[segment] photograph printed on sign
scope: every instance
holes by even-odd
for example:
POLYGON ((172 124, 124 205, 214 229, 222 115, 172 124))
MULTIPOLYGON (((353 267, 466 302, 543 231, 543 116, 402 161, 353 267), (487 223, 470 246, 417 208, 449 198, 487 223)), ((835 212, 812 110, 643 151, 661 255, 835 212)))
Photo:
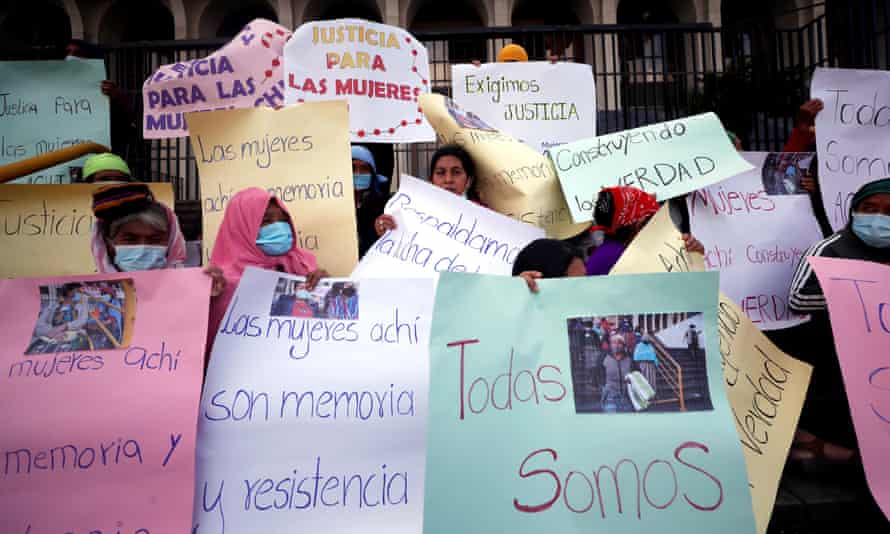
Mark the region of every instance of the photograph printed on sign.
POLYGON ((814 157, 814 153, 769 153, 766 158, 762 167, 762 176, 764 189, 768 195, 785 195, 808 194, 801 186, 801 178, 809 174, 814 157))
POLYGON ((701 411, 713 409, 706 372, 706 356, 701 313, 649 313, 630 315, 595 316, 567 319, 576 413, 624 413, 701 411))
POLYGON ((320 281, 313 291, 308 290, 305 279, 297 280, 281 277, 275 287, 269 316, 276 316, 341 320, 359 320, 359 290, 357 282, 328 279, 320 281))
POLYGON ((128 347, 135 316, 135 296, 132 279, 123 280, 86 282, 74 282, 57 285, 39 286, 40 308, 31 339, 24 354, 50 354, 61 352, 84 350, 113 350, 128 347))
POLYGON ((455 103, 450 98, 446 98, 445 101, 447 110, 451 116, 457 123, 460 127, 465 128, 494 132, 498 130, 489 125, 474 113, 462 109, 455 103))

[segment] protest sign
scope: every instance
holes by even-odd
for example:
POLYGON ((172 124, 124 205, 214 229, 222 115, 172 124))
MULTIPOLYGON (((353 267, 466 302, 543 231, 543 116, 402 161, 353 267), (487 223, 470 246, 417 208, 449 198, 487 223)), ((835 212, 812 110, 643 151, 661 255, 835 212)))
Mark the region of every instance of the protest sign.
POLYGON ((359 19, 340 19, 306 23, 300 26, 286 45, 284 55, 286 74, 286 96, 288 104, 327 100, 347 100, 349 104, 349 129, 353 142, 401 143, 430 142, 436 139, 433 130, 425 120, 417 99, 431 87, 427 49, 404 29, 359 19))
POLYGON ((285 203, 293 219, 296 245, 315 254, 321 267, 336 276, 350 274, 357 261, 357 240, 346 105, 343 101, 315 103, 277 110, 257 108, 194 113, 187 116, 191 128, 190 139, 199 169, 201 182, 205 260, 209 258, 227 203, 238 191, 250 187, 262 187, 285 203))
POLYGON ((198 470, 194 504, 197 533, 232 532, 280 533, 316 530, 333 533, 355 532, 357 524, 367 532, 417 533, 421 531, 428 385, 428 343, 432 306, 432 279, 349 280, 325 279, 310 294, 299 277, 248 267, 241 281, 214 344, 199 416, 198 470))
POLYGON ((655 195, 660 202, 713 184, 754 168, 740 156, 728 137, 718 117, 712 112, 578 141, 552 149, 547 153, 553 161, 574 222, 590 221, 598 194, 602 188, 614 186, 631 186, 655 195))
POLYGON ((284 104, 284 90, 282 56, 285 44, 292 33, 286 28, 266 19, 255 19, 245 26, 232 41, 207 57, 183 61, 162 66, 143 83, 143 138, 158 139, 184 137, 190 135, 184 114, 190 112, 265 106, 274 107, 284 104))
MULTIPOLYGON (((754 527, 744 462, 721 381, 717 328, 717 275, 713 273, 685 273, 541 280, 539 294, 530 293, 523 279, 443 272, 439 280, 431 338, 430 402, 424 532, 568 532, 592 525, 607 532, 660 532, 721 531, 751 533, 754 527), (668 397, 672 384, 661 374, 651 382, 630 371, 632 355, 619 354, 621 346, 634 353, 630 342, 612 340, 612 349, 602 352, 592 338, 595 325, 606 321, 632 337, 635 327, 652 337, 674 315, 701 317, 706 350, 689 359, 684 372, 698 366, 703 374, 696 401, 682 405, 668 397), (635 396, 648 389, 648 405, 635 396)), ((666 368, 681 352, 658 348, 659 367, 666 368)))
POLYGON ((838 230, 847 224, 853 195, 864 183, 890 176, 890 90, 890 73, 884 71, 824 68, 816 68, 811 82, 811 98, 820 98, 825 106, 815 119, 817 150, 819 157, 819 183, 826 212, 833 229, 838 230))
POLYGON ((4 329, 0 375, 0 448, 4 457, 0 479, 0 531, 7 533, 88 533, 105 532, 171 534, 190 531, 195 461, 196 417, 202 381, 210 287, 210 278, 197 269, 177 269, 61 278, 0 280, 0 322, 4 329))
POLYGON ((594 82, 591 65, 575 63, 522 62, 484 64, 479 67, 472 65, 453 65, 452 70, 452 92, 455 103, 478 116, 488 124, 518 139, 539 152, 570 142, 596 136, 596 110, 594 82))
POLYGON ((800 166, 813 160, 813 154, 747 152, 743 155, 756 169, 728 179, 718 184, 691 193, 687 198, 692 233, 706 245, 705 261, 707 269, 721 271, 720 286, 725 295, 740 306, 749 319, 762 330, 785 328, 804 322, 808 318, 795 314, 788 305, 789 289, 794 272, 806 248, 823 238, 808 195, 799 189, 800 166))
POLYGON ((564 239, 575 236, 585 230, 590 224, 572 224, 570 213, 558 184, 557 177, 552 164, 546 157, 508 135, 489 126, 471 112, 465 112, 451 100, 440 95, 422 95, 420 100, 425 115, 435 129, 441 143, 456 143, 466 149, 474 161, 477 172, 477 189, 483 202, 492 209, 520 221, 544 228, 549 238, 564 239))
POLYGON ((397 228, 385 234, 371 247, 352 274, 352 278, 414 276, 445 271, 511 275, 516 255, 531 241, 545 236, 540 228, 521 223, 413 177, 402 175, 399 190, 388 202, 385 211, 396 219, 397 228))
MULTIPOLYGON (((108 98, 101 93, 100 82, 106 79, 104 62, 100 60, 59 61, 14 61, 0 62, 0 165, 37 156, 84 142, 94 142, 110 147, 110 115, 108 98)), ((17 183, 50 184, 70 183, 79 177, 85 157, 17 179, 17 183)))
POLYGON ((887 452, 890 448, 890 336, 890 267, 872 262, 816 257, 809 257, 826 299, 836 348, 842 371, 845 388, 868 484, 874 498, 886 516, 890 519, 890 466, 887 462, 887 452))
MULTIPOLYGON (((94 220, 92 209, 92 192, 103 184, 29 185, 0 185, 0 216, 4 230, 0 237, 0 250, 4 251, 0 264, 0 277, 62 276, 97 272, 90 247, 91 235, 94 220)), ((158 201, 172 208, 175 204, 171 183, 150 183, 149 186, 158 201)))
MULTIPOLYGON (((781 475, 795 432, 812 372, 812 367, 783 353, 750 321, 736 304, 721 293, 718 305, 718 344, 723 366, 723 380, 745 456, 758 533, 765 534, 773 508, 781 475)), ((704 269, 701 254, 690 254, 686 251, 678 252, 677 245, 682 243, 681 237, 663 208, 641 231, 610 274, 622 274, 652 272, 681 272, 704 269)))

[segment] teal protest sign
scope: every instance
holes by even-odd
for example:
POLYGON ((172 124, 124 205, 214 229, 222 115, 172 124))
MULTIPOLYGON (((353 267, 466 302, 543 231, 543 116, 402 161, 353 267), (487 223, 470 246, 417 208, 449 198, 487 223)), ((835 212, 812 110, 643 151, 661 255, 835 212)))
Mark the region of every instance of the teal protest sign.
MULTIPOLYGON (((106 78, 104 64, 102 60, 82 60, 60 61, 18 61, 0 62, 0 165, 39 155, 83 142, 92 141, 108 146, 110 142, 110 118, 108 98, 101 94, 100 83, 106 78)), ((73 171, 79 173, 84 157, 22 178, 16 182, 39 184, 70 183, 73 171)))
POLYGON ((632 186, 653 194, 661 201, 686 194, 754 168, 740 156, 732 144, 718 117, 713 112, 693 116, 569 143, 550 150, 548 154, 555 166, 566 199, 575 222, 590 221, 598 193, 603 187, 618 186, 632 186))
POLYGON ((753 533, 755 528, 745 463, 723 386, 717 325, 717 273, 669 273, 539 281, 540 293, 532 294, 520 278, 442 272, 438 286, 431 337, 431 374, 424 521, 424 533, 652 532, 685 534, 690 532, 753 533))

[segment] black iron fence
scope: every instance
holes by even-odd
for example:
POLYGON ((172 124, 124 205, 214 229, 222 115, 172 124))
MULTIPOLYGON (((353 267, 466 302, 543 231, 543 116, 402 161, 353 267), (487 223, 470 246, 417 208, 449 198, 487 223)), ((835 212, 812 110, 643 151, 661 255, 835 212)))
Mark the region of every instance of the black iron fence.
MULTIPOLYGON (((545 60, 555 55, 560 60, 586 63, 592 66, 596 86, 597 130, 601 134, 707 111, 715 111, 748 150, 780 150, 792 128, 795 111, 807 97, 810 77, 815 66, 847 66, 849 60, 861 67, 880 67, 887 62, 886 22, 874 26, 873 37, 862 53, 854 54, 844 45, 859 41, 851 14, 830 25, 828 16, 822 16, 799 28, 779 31, 766 24, 737 24, 730 28, 714 28, 707 24, 634 26, 614 25, 484 28, 450 31, 415 32, 430 52, 432 90, 446 94, 451 92, 451 65, 475 60, 492 61, 500 48, 511 41, 524 45, 532 59, 545 60)), ((199 199, 197 172, 188 138, 150 141, 141 139, 141 89, 144 80, 161 65, 205 56, 225 43, 219 40, 128 43, 108 49, 106 57, 110 78, 129 94, 134 105, 133 124, 125 143, 114 148, 125 153, 136 174, 148 180, 173 182, 179 200, 199 199)), ((426 176, 429 156, 436 146, 430 144, 394 145, 391 163, 384 159, 382 172, 426 176)), ((20 58, 50 58, 47 49, 18 52, 3 51, 0 56, 20 58)), ((873 0, 873 4, 888 4, 890 0, 873 0)))

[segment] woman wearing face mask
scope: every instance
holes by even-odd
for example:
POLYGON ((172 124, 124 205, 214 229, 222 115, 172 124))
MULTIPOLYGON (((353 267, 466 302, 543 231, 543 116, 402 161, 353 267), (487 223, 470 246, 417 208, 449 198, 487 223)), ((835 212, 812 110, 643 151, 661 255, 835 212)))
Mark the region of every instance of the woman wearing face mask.
POLYGON ((180 229, 175 213, 169 208, 156 201, 147 185, 139 183, 109 185, 96 190, 93 195, 93 210, 96 220, 93 231, 91 248, 99 273, 107 273, 181 267, 186 259, 185 241, 180 229))
POLYGON ((810 323, 800 326, 798 335, 808 346, 802 349, 797 356, 813 364, 813 375, 800 421, 800 429, 792 449, 792 458, 803 460, 813 459, 846 465, 858 462, 856 452, 857 444, 847 401, 824 295, 814 272, 807 259, 812 256, 851 259, 890 264, 890 177, 863 185, 854 196, 851 205, 850 221, 845 228, 810 247, 799 262, 790 287, 789 305, 793 312, 811 317, 810 323))
POLYGON ((377 166, 373 155, 368 148, 358 145, 352 145, 352 157, 354 188, 356 207, 356 218, 358 230, 359 254, 360 259, 379 237, 375 227, 375 222, 383 214, 386 203, 389 199, 388 188, 388 180, 384 177, 377 174, 377 166))
MULTIPOLYGON (((93 193, 93 210, 96 220, 92 230, 91 250, 99 273, 112 273, 183 267, 186 256, 185 242, 176 216, 172 209, 156 201, 147 185, 142 183, 128 183, 102 186, 93 193)), ((217 267, 209 265, 204 270, 213 280, 211 295, 221 294, 225 284, 222 273, 217 267)))
POLYGON ((235 194, 227 206, 216 239, 210 261, 221 268, 226 281, 226 290, 211 302, 211 313, 209 327, 209 337, 212 341, 243 273, 248 266, 252 266, 307 277, 306 290, 311 291, 319 280, 329 275, 323 270, 318 270, 315 255, 296 246, 295 233, 291 218, 281 201, 260 188, 249 188, 235 194))
MULTIPOLYGON (((480 200, 475 190, 476 174, 475 164, 467 151, 458 145, 450 144, 441 147, 433 154, 430 165, 431 171, 430 182, 436 186, 480 205, 484 205, 480 200)), ((378 236, 396 228, 396 221, 391 215, 383 214, 377 218, 374 227, 378 236)))

